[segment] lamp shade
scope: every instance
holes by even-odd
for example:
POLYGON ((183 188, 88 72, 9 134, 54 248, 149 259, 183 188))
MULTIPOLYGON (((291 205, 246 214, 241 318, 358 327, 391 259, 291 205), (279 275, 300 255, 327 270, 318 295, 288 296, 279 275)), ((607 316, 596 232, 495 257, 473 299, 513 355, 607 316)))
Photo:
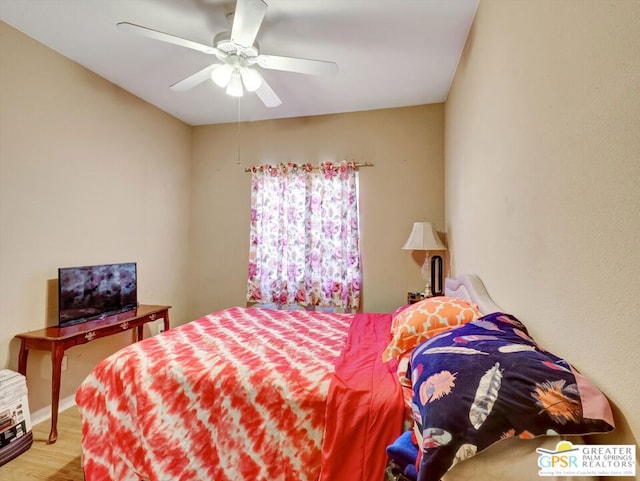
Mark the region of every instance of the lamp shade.
POLYGON ((253 92, 259 88, 262 83, 262 78, 259 73, 255 70, 249 68, 244 67, 240 71, 243 83, 248 92, 253 92))
POLYGON ((211 75, 212 80, 219 86, 223 88, 227 87, 231 79, 234 70, 232 66, 228 64, 222 64, 220 65, 216 65, 214 69, 212 70, 211 75))
POLYGON ((423 250, 427 251, 446 250, 446 248, 440 240, 433 225, 428 222, 415 222, 411 233, 403 248, 407 250, 423 250))

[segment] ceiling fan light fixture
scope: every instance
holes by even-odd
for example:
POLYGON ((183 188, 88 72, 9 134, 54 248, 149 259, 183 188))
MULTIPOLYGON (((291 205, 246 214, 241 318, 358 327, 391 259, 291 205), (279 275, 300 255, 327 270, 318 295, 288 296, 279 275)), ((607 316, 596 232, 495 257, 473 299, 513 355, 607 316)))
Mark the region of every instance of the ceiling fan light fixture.
MULTIPOLYGON (((280 106, 282 102, 258 69, 250 68, 254 66, 279 71, 294 72, 311 75, 322 75, 335 74, 339 67, 333 62, 294 57, 262 54, 256 39, 265 17, 267 9, 266 0, 235 0, 236 6, 231 22, 230 30, 216 34, 213 41, 213 46, 201 43, 128 22, 121 22, 117 24, 119 28, 171 44, 215 56, 217 60, 189 76, 171 85, 170 89, 178 92, 188 90, 210 79, 230 96, 241 97, 245 91, 254 92, 263 104, 270 108, 280 106)), ((209 2, 213 0, 199 0, 209 2)))
POLYGON ((227 64, 220 65, 211 72, 211 78, 215 84, 223 88, 227 86, 230 82, 234 69, 231 65, 227 64))
POLYGON ((226 93, 231 96, 238 97, 243 97, 243 88, 242 83, 241 76, 238 70, 234 69, 232 72, 229 82, 226 88, 226 93))

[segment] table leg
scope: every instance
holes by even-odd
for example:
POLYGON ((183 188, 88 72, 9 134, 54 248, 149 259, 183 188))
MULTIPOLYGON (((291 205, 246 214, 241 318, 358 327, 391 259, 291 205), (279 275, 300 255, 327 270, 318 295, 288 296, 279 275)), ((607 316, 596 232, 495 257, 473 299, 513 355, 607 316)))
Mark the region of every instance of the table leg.
POLYGON ((56 442, 58 436, 57 429, 57 424, 59 403, 61 376, 61 366, 64 353, 64 349, 55 345, 51 353, 52 365, 52 396, 51 419, 51 430, 49 436, 48 443, 52 444, 56 442))
POLYGON ((137 337, 136 341, 141 341, 143 338, 143 329, 144 325, 142 324, 137 327, 137 337))
POLYGON ((25 347, 26 341, 22 338, 21 342, 18 361, 18 372, 26 377, 27 365, 29 350, 25 347))
POLYGON ((167 310, 165 313, 164 311, 164 330, 167 331, 169 330, 169 315, 167 310))

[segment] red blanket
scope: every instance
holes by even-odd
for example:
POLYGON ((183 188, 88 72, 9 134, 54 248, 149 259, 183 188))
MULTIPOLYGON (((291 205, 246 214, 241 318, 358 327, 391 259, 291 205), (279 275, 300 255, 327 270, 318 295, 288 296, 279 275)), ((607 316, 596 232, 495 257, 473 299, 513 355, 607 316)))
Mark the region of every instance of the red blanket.
POLYGON ((257 309, 233 308, 212 314, 125 348, 100 363, 78 389, 76 399, 82 418, 85 480, 92 481, 229 481, 241 480, 262 481, 316 481, 318 477, 326 400, 335 364, 346 338, 352 315, 257 309))
POLYGON ((320 481, 363 481, 382 480, 387 461, 386 448, 401 435, 405 408, 400 385, 396 374, 397 362, 382 363, 381 356, 389 341, 391 314, 357 314, 351 324, 346 346, 337 362, 335 374, 329 387, 320 481))

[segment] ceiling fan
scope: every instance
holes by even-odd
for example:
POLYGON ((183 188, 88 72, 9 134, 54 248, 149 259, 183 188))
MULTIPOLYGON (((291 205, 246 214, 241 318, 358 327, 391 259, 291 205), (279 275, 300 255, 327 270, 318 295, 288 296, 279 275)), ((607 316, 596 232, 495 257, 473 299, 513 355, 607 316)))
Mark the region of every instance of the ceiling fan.
POLYGON ((268 69, 301 73, 312 75, 325 75, 337 73, 338 67, 335 62, 262 54, 256 41, 257 35, 266 13, 267 5, 263 0, 237 0, 231 31, 222 32, 216 35, 211 46, 179 37, 127 22, 121 22, 116 25, 121 29, 158 40, 199 51, 216 57, 217 61, 169 87, 174 91, 183 91, 194 87, 211 78, 218 86, 225 88, 228 95, 239 97, 243 95, 244 89, 257 95, 266 107, 278 107, 282 102, 255 67, 257 66, 268 69))

